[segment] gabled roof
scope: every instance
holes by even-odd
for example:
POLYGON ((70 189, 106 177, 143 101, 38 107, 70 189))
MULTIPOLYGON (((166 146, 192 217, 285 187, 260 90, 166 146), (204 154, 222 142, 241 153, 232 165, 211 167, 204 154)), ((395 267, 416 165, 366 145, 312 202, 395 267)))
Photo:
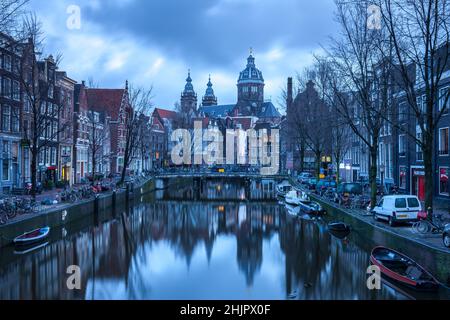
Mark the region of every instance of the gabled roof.
POLYGON ((281 118, 281 115, 272 102, 267 102, 263 103, 261 112, 259 115, 260 118, 277 118, 277 117, 281 118))
POLYGON ((224 117, 230 114, 236 106, 235 104, 230 104, 228 105, 208 106, 201 107, 199 110, 200 113, 204 113, 206 117, 224 117))
POLYGON ((170 110, 158 108, 155 108, 154 113, 158 114, 158 116, 162 119, 166 119, 173 120, 176 118, 177 114, 177 112, 170 110))
POLYGON ((125 91, 124 89, 86 89, 86 94, 87 98, 88 108, 97 111, 103 111, 107 112, 112 119, 117 120, 119 116, 119 113, 125 91))

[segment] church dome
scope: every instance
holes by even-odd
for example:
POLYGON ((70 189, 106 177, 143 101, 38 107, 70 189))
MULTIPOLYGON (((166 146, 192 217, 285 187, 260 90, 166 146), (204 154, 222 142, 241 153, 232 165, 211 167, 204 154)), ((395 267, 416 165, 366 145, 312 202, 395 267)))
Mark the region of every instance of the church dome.
POLYGON ((264 84, 264 79, 262 73, 259 69, 256 68, 255 63, 255 59, 251 53, 247 60, 247 65, 245 69, 240 73, 239 77, 238 84, 243 83, 259 83, 264 84))

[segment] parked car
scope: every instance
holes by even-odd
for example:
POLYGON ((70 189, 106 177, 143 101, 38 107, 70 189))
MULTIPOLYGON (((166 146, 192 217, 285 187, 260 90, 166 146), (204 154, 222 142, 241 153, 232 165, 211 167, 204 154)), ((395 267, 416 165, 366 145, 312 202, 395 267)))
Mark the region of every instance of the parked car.
POLYGON ((446 247, 450 248, 450 224, 447 224, 444 229, 443 236, 443 242, 446 247))
POLYGON ((303 172, 299 174, 297 179, 299 183, 304 184, 306 184, 309 180, 310 179, 315 177, 310 173, 306 172, 303 172))
POLYGON ((392 196, 387 196, 383 197, 377 205, 372 212, 375 220, 383 220, 388 221, 389 225, 393 226, 399 222, 414 222, 418 221, 419 212, 423 210, 420 202, 417 196, 407 195, 394 195, 392 196))

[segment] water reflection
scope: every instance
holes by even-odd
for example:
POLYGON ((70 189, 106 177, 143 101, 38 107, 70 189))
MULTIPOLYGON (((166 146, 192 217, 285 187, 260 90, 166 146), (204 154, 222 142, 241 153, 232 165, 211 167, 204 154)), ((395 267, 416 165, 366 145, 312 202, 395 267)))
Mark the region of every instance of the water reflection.
POLYGON ((366 287, 366 270, 369 259, 368 252, 360 248, 355 240, 342 241, 329 235, 324 223, 303 220, 288 214, 283 206, 266 200, 274 197, 274 188, 267 183, 257 182, 250 184, 233 182, 219 183, 211 181, 202 186, 185 188, 171 188, 163 192, 158 199, 135 205, 114 220, 89 227, 27 255, 20 256, 4 252, 1 257, 0 299, 397 299, 405 296, 385 287, 380 291, 369 291, 366 287), (80 265, 82 273, 82 291, 68 291, 66 285, 66 268, 72 264, 80 265), (195 200, 206 191, 211 202, 195 200), (247 201, 249 197, 260 200, 247 201), (237 201, 243 196, 246 201, 237 201))

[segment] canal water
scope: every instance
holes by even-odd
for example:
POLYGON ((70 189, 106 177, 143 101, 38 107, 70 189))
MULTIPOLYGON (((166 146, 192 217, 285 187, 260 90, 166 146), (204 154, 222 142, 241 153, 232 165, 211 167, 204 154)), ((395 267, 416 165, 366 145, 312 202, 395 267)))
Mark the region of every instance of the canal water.
POLYGON ((290 299, 294 300, 337 299, 376 299, 448 298, 448 291, 442 291, 436 295, 418 295, 402 288, 396 288, 383 284, 381 290, 368 290, 367 285, 370 246, 356 230, 346 239, 337 239, 326 230, 327 221, 317 220, 305 215, 299 217, 276 200, 275 181, 261 180, 248 183, 231 179, 230 181, 208 181, 197 185, 190 181, 185 186, 176 185, 135 200, 133 204, 116 209, 66 227, 52 230, 50 242, 29 252, 21 252, 12 247, 3 248, 0 254, 0 299, 214 299, 290 299), (72 265, 79 265, 81 290, 69 290, 67 286, 67 268, 72 265))

